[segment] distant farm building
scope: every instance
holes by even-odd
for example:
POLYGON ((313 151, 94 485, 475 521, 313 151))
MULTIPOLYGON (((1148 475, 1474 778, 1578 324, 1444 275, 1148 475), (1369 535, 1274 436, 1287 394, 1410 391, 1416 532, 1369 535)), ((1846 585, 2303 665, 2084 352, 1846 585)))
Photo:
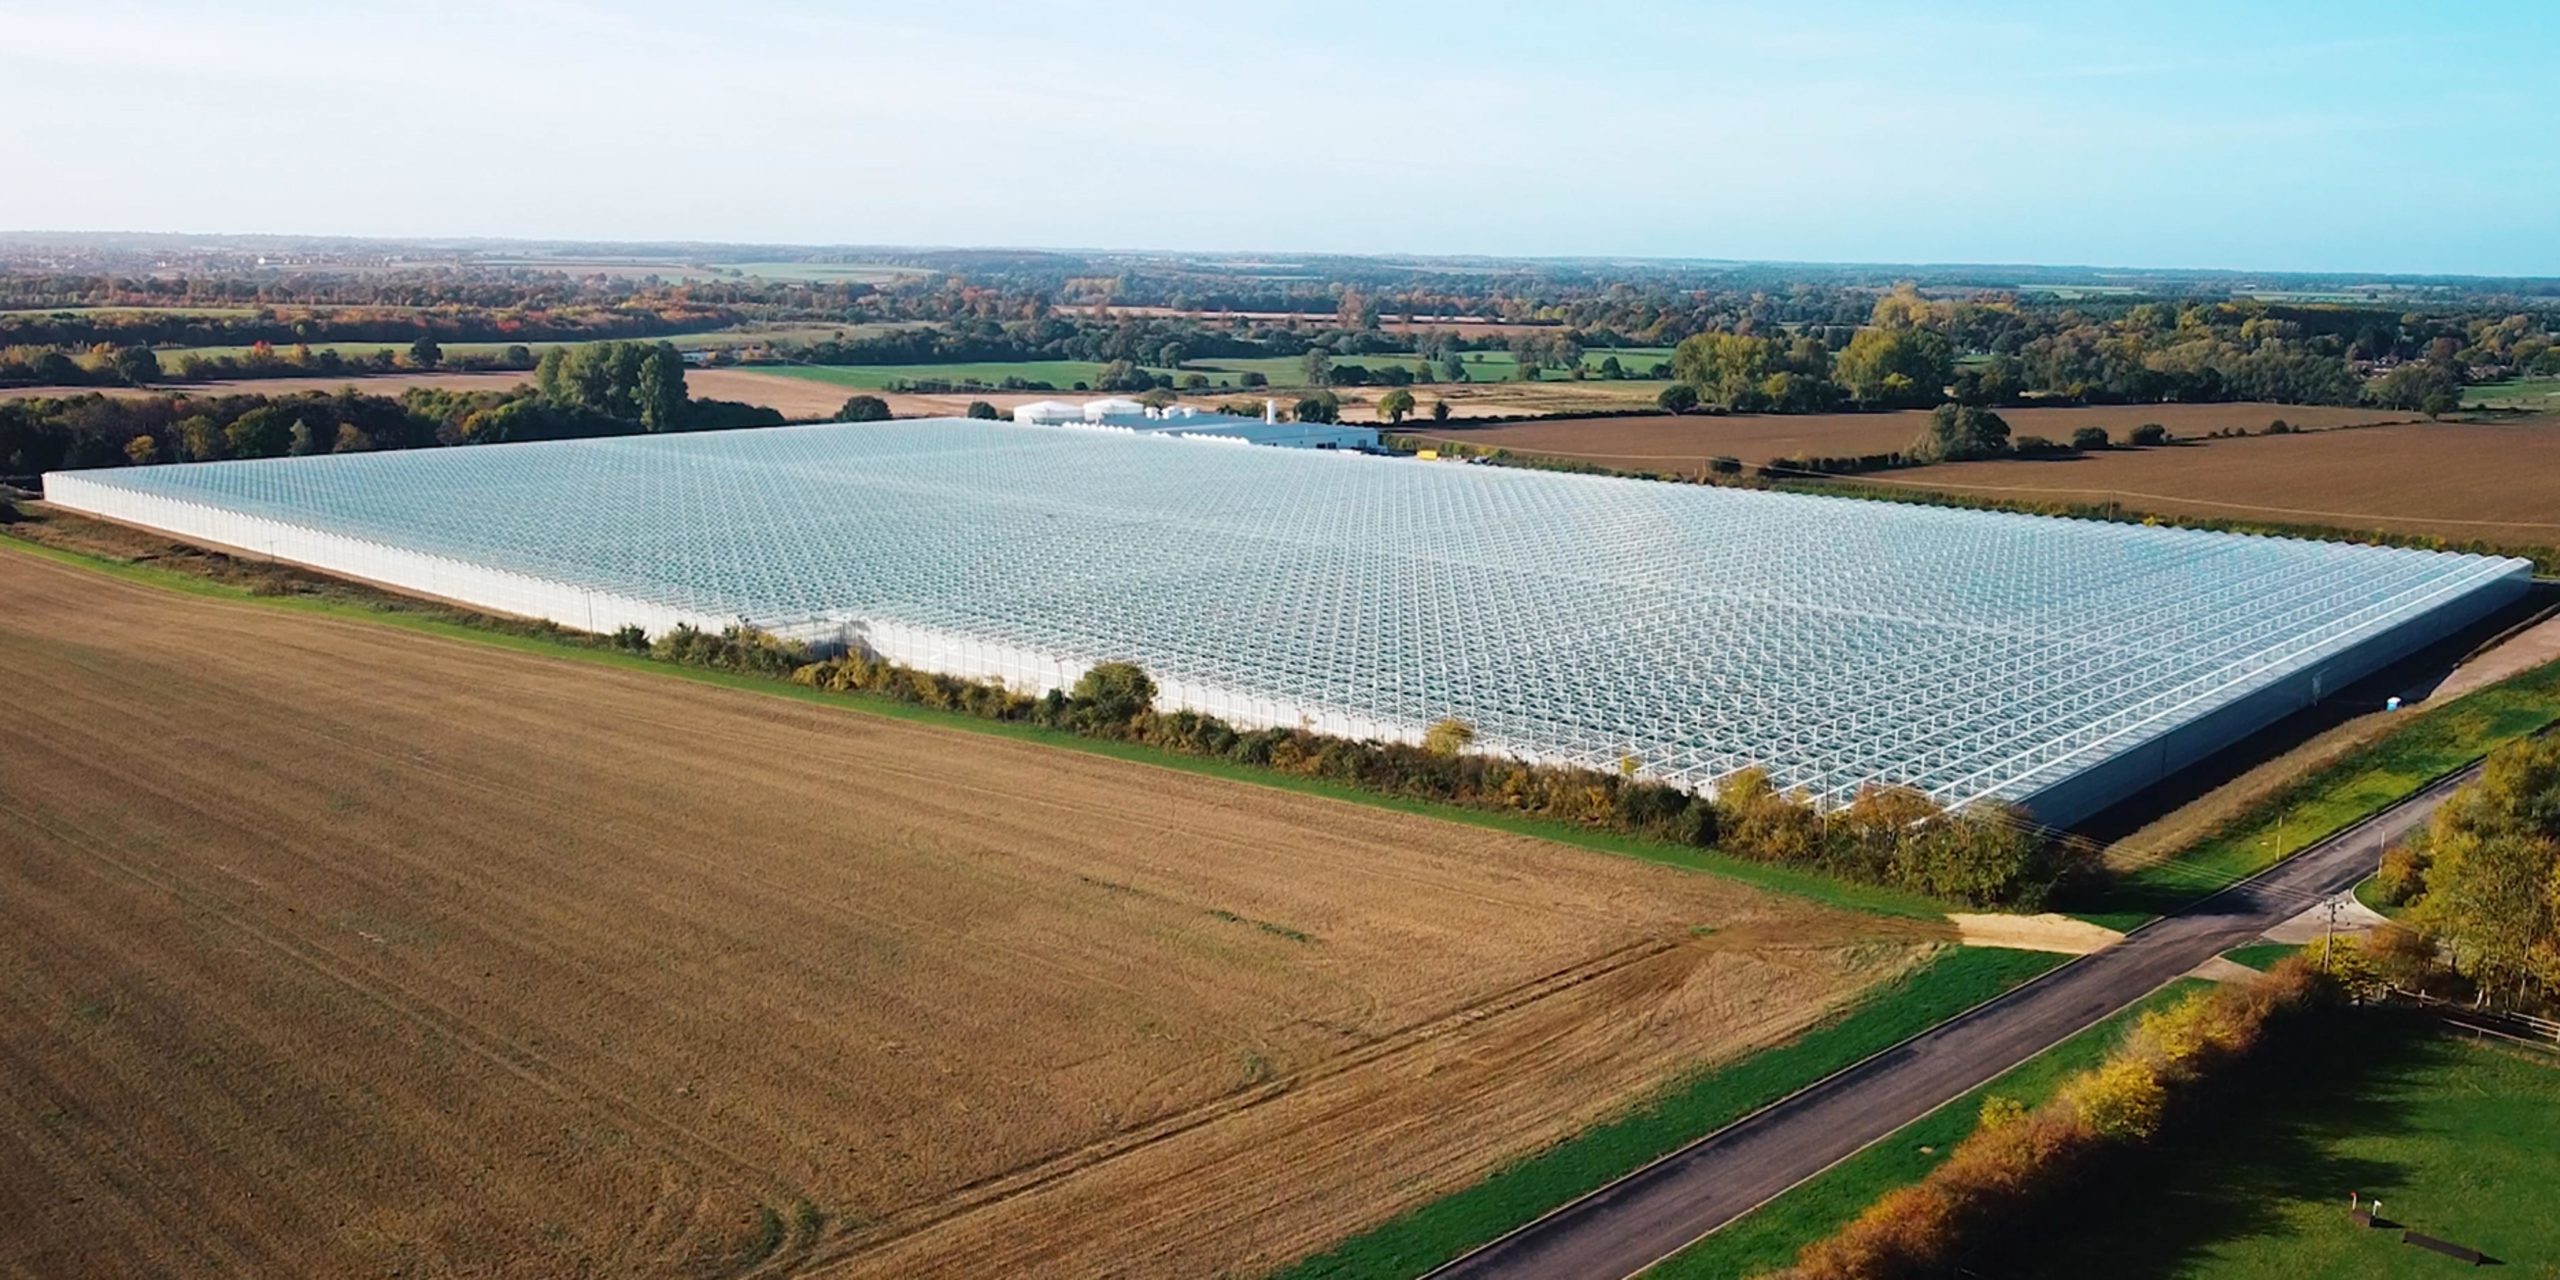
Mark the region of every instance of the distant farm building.
POLYGON ((1183 404, 1156 409, 1133 399, 1107 398, 1079 403, 1055 400, 1030 402, 1013 409, 1013 422, 1027 425, 1108 427, 1146 433, 1217 439, 1284 447, 1371 451, 1380 448, 1379 432, 1375 427, 1320 423, 1281 422, 1269 401, 1261 419, 1203 411, 1183 404))

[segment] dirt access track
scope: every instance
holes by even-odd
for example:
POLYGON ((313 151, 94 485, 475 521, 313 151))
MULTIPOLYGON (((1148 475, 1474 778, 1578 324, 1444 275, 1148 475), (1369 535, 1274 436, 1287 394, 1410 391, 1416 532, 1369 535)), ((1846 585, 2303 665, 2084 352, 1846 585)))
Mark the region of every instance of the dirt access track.
POLYGON ((0 549, 0 1026, 0 1275, 1226 1274, 1267 1269, 1449 1190, 1612 1112, 1682 1069, 1785 1038, 1919 954, 1928 925, 1849 915, 1643 861, 1058 748, 258 602, 184 594, 0 549))

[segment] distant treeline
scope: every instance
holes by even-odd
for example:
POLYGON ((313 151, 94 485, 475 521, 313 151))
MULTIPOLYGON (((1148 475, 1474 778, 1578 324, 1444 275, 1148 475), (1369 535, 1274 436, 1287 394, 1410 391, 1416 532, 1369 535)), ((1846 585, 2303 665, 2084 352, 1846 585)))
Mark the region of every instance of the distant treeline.
POLYGON ((792 348, 795 358, 818 364, 881 365, 1060 360, 1131 363, 1171 367, 1190 359, 1251 357, 1293 353, 1276 350, 1266 338, 1244 336, 1181 319, 1134 319, 1107 325, 1052 316, 1008 324, 982 321, 896 330, 879 334, 810 343, 792 348))
POLYGON ((259 342, 240 354, 187 354, 165 363, 153 349, 141 346, 98 346, 77 354, 51 347, 0 347, 0 385, 145 387, 174 381, 233 380, 297 377, 364 376, 408 370, 530 371, 537 361, 530 346, 514 343, 497 352, 448 356, 434 339, 421 337, 396 350, 387 346, 351 356, 328 346, 316 350, 306 345, 280 349, 259 342))
POLYGON ((1734 412, 1822 412, 1841 408, 1912 408, 1950 399, 1970 405, 2204 402, 2250 400, 2310 404, 2368 404, 2438 413, 2456 409, 2465 380, 2560 367, 2550 319, 2516 316, 2457 325, 2412 324, 2411 318, 2269 308, 2243 304, 2137 305, 2104 322, 2073 312, 1927 299, 1908 289, 1878 298, 1866 323, 1841 335, 1834 327, 1790 332, 1710 331, 1681 340, 1670 363, 1679 384, 1663 393, 1662 407, 1677 412, 1701 407, 1734 412))
POLYGON ((1281 280, 1175 258, 1115 260, 1105 275, 1076 254, 906 253, 925 270, 872 282, 569 279, 541 272, 427 270, 256 278, 0 277, 0 341, 82 357, 97 347, 392 342, 520 342, 637 336, 776 319, 847 326, 848 336, 790 348, 790 358, 823 364, 883 365, 1073 359, 1180 371, 1186 362, 1310 355, 1307 383, 1468 378, 1455 353, 1507 349, 1525 375, 1613 376, 1582 365, 1585 352, 1628 347, 1679 348, 1679 359, 1620 364, 1615 376, 1676 378, 1701 407, 1771 412, 1923 406, 1950 398, 1973 405, 2259 400, 2445 409, 2466 384, 2522 373, 2560 373, 2560 313, 2546 300, 2448 292, 2429 301, 2276 301, 2195 293, 2073 295, 1992 288, 1878 287, 1857 270, 1529 263, 1471 274, 1379 260, 1323 258, 1281 280), (260 307, 254 316, 9 310, 21 306, 240 306, 260 307), (1414 357, 1414 365, 1382 373, 1333 359, 1384 354, 1414 357), (886 333, 853 334, 861 324, 906 325, 886 333), (1434 318, 1483 316, 1499 326, 1434 318))
POLYGON ((685 397, 679 355, 669 344, 611 343, 548 352, 534 384, 505 392, 412 388, 396 398, 345 391, 336 394, 112 397, 96 394, 0 401, 0 474, 26 476, 56 469, 289 456, 780 425, 784 416, 766 407, 685 397))
POLYGON ((394 308, 360 307, 262 308, 252 314, 201 314, 182 311, 0 311, 0 346, 50 347, 76 352, 99 346, 245 346, 264 342, 277 347, 378 344, 404 346, 423 337, 442 342, 544 342, 636 338, 729 327, 743 318, 728 308, 666 303, 647 307, 571 306, 493 309, 472 307, 394 308))
POLYGON ((2560 371, 2550 317, 2429 319, 2394 314, 2239 303, 2141 304, 2104 319, 2070 308, 1927 298, 1905 288, 1866 301, 1865 314, 1797 322, 1714 315, 1700 328, 1660 311, 1634 331, 1605 324, 1516 333, 1431 327, 1389 331, 1355 294, 1332 319, 1215 321, 1178 317, 1064 318, 1031 303, 1021 319, 962 318, 941 325, 793 347, 792 358, 820 364, 880 365, 1049 360, 1118 362, 1178 371, 1189 361, 1300 356, 1303 384, 1317 386, 1463 381, 1475 376, 1463 353, 1508 351, 1516 378, 1556 369, 1573 378, 1668 377, 1663 408, 1778 413, 1922 407, 1950 399, 1975 406, 2246 401, 2375 405, 2439 413, 2457 408, 2464 383, 2521 372, 2560 371), (1672 360, 1586 365, 1591 351, 1677 343, 1672 360), (1339 357, 1409 355, 1411 363, 1369 364, 1339 357))
POLYGON ((24 312, 84 308, 201 309, 267 308, 282 312, 311 307, 454 308, 499 311, 557 310, 580 307, 694 305, 697 299, 661 282, 606 276, 573 277, 541 271, 436 267, 368 270, 303 268, 279 273, 236 274, 215 270, 143 275, 30 271, 0 273, 0 310, 24 312))

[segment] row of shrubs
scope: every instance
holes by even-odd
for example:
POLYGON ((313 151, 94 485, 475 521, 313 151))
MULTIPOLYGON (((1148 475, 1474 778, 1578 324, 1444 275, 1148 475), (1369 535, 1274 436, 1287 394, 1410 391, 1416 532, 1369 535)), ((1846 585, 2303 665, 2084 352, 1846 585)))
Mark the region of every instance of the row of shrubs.
POLYGON ((2253 983, 2220 985, 2140 1018, 2121 1046, 2099 1065, 2067 1081, 2050 1101, 2032 1110, 1997 1094, 1985 1100, 1978 1129, 1920 1182, 1885 1195, 1836 1234, 1805 1248, 1788 1274, 1796 1280, 1908 1280, 1962 1274, 1988 1249, 2020 1247, 2044 1230, 2037 1221, 2068 1211, 2071 1190, 2223 1096, 2236 1092, 2281 1022, 2331 1000, 2341 987, 2298 954, 2253 983))
POLYGON ((951 379, 947 378, 891 379, 884 384, 884 390, 894 393, 923 394, 945 394, 987 391, 1012 392, 1053 392, 1057 390, 1053 383, 1027 379, 1017 376, 1007 376, 994 382, 973 378, 951 379))
MULTIPOLYGON (((1778 458, 1757 468, 1756 474, 1765 480, 1807 475, 1847 475, 1924 466, 1943 458, 1932 456, 1924 447, 1911 450, 1859 455, 1778 458)), ((2068 442, 2030 435, 2007 439, 2003 423, 2001 441, 1996 447, 1983 445, 1961 457, 2006 457, 2022 459, 2058 459, 2119 447, 2104 427, 2079 427, 2068 442)), ((2160 424, 2142 424, 2131 431, 2128 442, 2137 447, 2156 447, 2176 442, 2160 424)), ((1990 417, 1985 410, 1979 416, 1990 417)))
POLYGON ((680 627, 652 641, 636 627, 617 633, 614 643, 670 662, 775 678, 830 692, 876 696, 990 720, 1023 723, 1340 783, 1387 795, 1541 818, 1703 848, 1971 904, 2024 905, 2039 902, 2061 879, 2088 870, 2082 845, 2046 840, 2020 811, 1982 802, 1951 813, 1908 787, 1871 787, 1846 805, 1823 809, 1752 768, 1727 779, 1713 799, 1640 776, 1640 762, 1629 758, 1617 772, 1531 762, 1471 749, 1473 729, 1460 721, 1443 721, 1416 743, 1356 740, 1294 728, 1244 729, 1190 710, 1158 711, 1154 681, 1133 663, 1105 663, 1092 668, 1070 689, 1031 695, 990 680, 972 680, 916 669, 856 652, 820 659, 807 646, 737 626, 718 633, 680 627))
MULTIPOLYGON (((1759 466, 1754 473, 1762 479, 1778 479, 1800 475, 1848 475, 1926 465, 1922 461, 1901 452, 1862 455, 1781 457, 1759 466)), ((1724 474, 1733 474, 1740 469, 1737 460, 1719 458, 1709 463, 1724 474), (1735 462, 1734 470, 1725 470, 1716 464, 1735 462)))

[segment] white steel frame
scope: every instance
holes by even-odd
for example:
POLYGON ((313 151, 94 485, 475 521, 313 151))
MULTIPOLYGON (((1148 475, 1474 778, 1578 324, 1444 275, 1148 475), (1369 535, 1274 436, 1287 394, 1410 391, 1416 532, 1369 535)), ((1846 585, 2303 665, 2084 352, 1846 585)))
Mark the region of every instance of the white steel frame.
POLYGON ((1412 739, 1443 716, 1469 720, 1486 749, 1613 770, 1630 757, 1645 775, 1698 788, 1752 764, 1834 803, 1871 781, 1905 782, 1952 804, 1984 796, 2024 797, 2476 592, 2519 587, 2530 565, 2505 559, 1215 443, 1153 433, 931 420, 122 469, 48 476, 48 498, 77 509, 508 612, 593 630, 747 621, 787 635, 857 643, 901 662, 1038 689, 1067 684, 1096 660, 1135 660, 1158 678, 1163 700, 1252 726, 1303 724, 1352 736, 1412 739))

